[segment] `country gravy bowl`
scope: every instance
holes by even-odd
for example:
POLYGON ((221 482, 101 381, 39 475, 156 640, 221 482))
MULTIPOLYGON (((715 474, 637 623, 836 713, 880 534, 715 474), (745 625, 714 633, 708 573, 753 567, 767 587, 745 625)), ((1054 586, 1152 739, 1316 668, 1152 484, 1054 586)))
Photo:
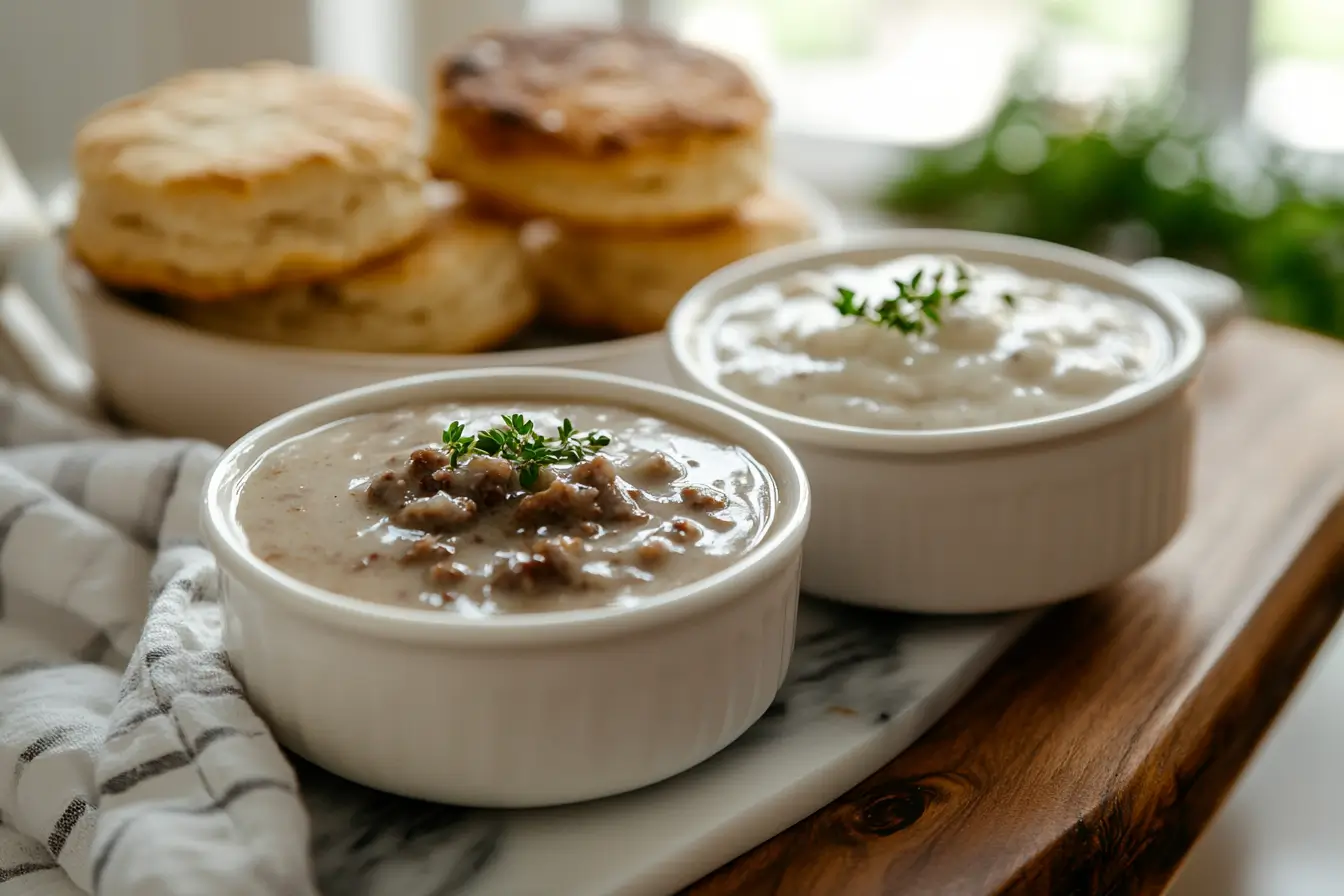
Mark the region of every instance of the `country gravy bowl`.
POLYGON ((477 806, 536 806, 586 800, 637 788, 676 774, 724 748, 765 711, 783 680, 792 649, 802 543, 809 517, 809 487, 796 458, 778 438, 744 416, 672 389, 599 374, 547 369, 504 369, 423 376, 357 389, 291 411, 249 433, 224 453, 206 487, 203 528, 222 575, 225 648, 252 702, 287 748, 346 778, 403 795, 477 806))
POLYGON ((1201 308, 1211 326, 1224 321, 1240 295, 1225 278, 1159 261, 1136 270, 1078 251, 1022 238, 953 231, 905 230, 848 240, 845 246, 798 245, 748 258, 703 280, 675 309, 667 327, 678 382, 755 418, 781 436, 799 454, 812 485, 816 517, 805 546, 803 589, 832 599, 901 610, 947 613, 1006 611, 1054 602, 1116 582, 1142 565, 1170 541, 1187 513, 1194 417, 1188 389, 1205 351, 1205 327, 1192 307, 1201 308), (1174 284, 1194 301, 1185 301, 1164 287, 1174 284))

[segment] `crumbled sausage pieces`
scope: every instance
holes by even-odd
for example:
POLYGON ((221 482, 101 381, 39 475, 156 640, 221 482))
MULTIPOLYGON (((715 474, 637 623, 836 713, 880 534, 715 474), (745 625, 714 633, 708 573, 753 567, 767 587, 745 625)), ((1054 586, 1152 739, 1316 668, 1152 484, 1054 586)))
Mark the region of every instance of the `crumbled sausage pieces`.
POLYGON ((634 551, 636 561, 641 566, 647 568, 655 567, 665 562, 669 555, 677 551, 668 539, 660 536, 652 536, 636 547, 634 551))
POLYGON ((514 467, 510 462, 501 458, 477 455, 467 459, 456 470, 446 465, 433 473, 432 478, 437 486, 456 496, 470 498, 482 507, 491 507, 503 503, 519 490, 514 467))
POLYGON ((570 482, 557 478, 544 490, 527 495, 519 504, 514 514, 514 519, 520 526, 532 528, 548 523, 557 523, 598 520, 603 516, 599 491, 595 488, 570 482))
POLYGON ((611 460, 601 454, 573 466, 570 477, 573 482, 595 488, 598 493, 598 502, 602 512, 601 518, 605 520, 622 521, 647 519, 648 514, 643 511, 628 493, 628 488, 620 479, 611 460))
POLYGON ((477 517, 477 505, 471 499, 455 497, 442 493, 411 501, 394 514, 393 522, 402 527, 427 532, 446 532, 461 528, 472 522, 477 517))
POLYGON ((403 563, 421 563, 436 562, 451 557, 454 553, 454 548, 432 535, 427 535, 412 543, 399 560, 403 563))
POLYGON ((435 486, 431 478, 433 474, 450 465, 451 457, 445 452, 433 447, 424 447, 413 450, 410 454, 406 465, 407 477, 415 482, 420 483, 422 488, 426 490, 433 490, 435 486))
POLYGON ((462 564, 449 561, 440 561, 429 569, 429 580, 438 585, 446 585, 458 582, 467 577, 471 572, 470 568, 462 564))
POLYGON ((584 583, 583 557, 584 547, 582 540, 566 536, 539 539, 532 544, 530 552, 518 552, 509 558, 502 568, 497 570, 491 580, 492 586, 511 592, 532 593, 554 587, 573 587, 584 583))
MULTIPOLYGON (((369 503, 386 511, 394 525, 426 534, 410 544, 398 558, 400 563, 424 565, 426 581, 437 590, 450 588, 474 574, 474 569, 455 560, 455 549, 444 534, 465 529, 495 507, 522 533, 531 532, 539 536, 524 550, 502 555, 488 571, 491 586, 504 592, 523 595, 561 588, 584 588, 610 575, 593 576, 584 569, 585 539, 601 537, 607 526, 647 520, 650 515, 639 505, 649 495, 623 479, 609 457, 599 454, 567 468, 545 469, 529 490, 521 488, 515 465, 504 458, 478 455, 460 460, 455 468, 450 455, 435 445, 411 450, 405 462, 374 476, 365 490, 369 503)), ((704 525, 677 516, 627 553, 623 562, 646 571, 657 567, 703 538, 704 525)), ((680 462, 662 452, 652 452, 624 469, 634 480, 651 485, 675 482, 686 473, 680 462)), ((674 493, 688 509, 705 513, 723 510, 729 502, 721 491, 705 486, 689 485, 674 493)), ((484 543, 480 532, 470 533, 475 543, 484 543)))
POLYGON ((630 476, 642 481, 663 483, 672 481, 683 475, 683 470, 676 461, 663 452, 656 451, 628 466, 630 476))
POLYGON ((677 517, 663 526, 663 534, 672 541, 679 544, 693 544, 699 541, 704 534, 704 529, 693 521, 681 517, 677 517))
POLYGON ((474 456, 461 462, 456 470, 452 467, 450 455, 434 447, 414 449, 400 469, 389 469, 372 478, 365 492, 372 505, 396 512, 409 503, 445 492, 450 497, 470 500, 480 507, 489 507, 503 503, 520 491, 513 465, 503 459, 485 456, 474 456))
POLYGON ((520 526, 532 528, 547 524, 574 525, 599 522, 620 522, 647 519, 647 513, 641 509, 634 498, 643 493, 625 484, 618 475, 615 467, 607 457, 599 455, 573 466, 568 477, 558 476, 546 487, 523 498, 513 517, 520 526))
POLYGON ((571 478, 577 482, 599 488, 613 488, 619 478, 615 467, 607 457, 599 455, 574 465, 571 472, 571 478))
POLYGON ((718 490, 704 486, 687 486, 681 489, 680 495, 683 502, 693 510, 704 512, 712 512, 724 509, 728 503, 726 496, 718 490))
POLYGON ((393 508, 398 508, 406 501, 409 484, 405 478, 388 469, 372 478, 366 490, 366 498, 372 505, 393 508))

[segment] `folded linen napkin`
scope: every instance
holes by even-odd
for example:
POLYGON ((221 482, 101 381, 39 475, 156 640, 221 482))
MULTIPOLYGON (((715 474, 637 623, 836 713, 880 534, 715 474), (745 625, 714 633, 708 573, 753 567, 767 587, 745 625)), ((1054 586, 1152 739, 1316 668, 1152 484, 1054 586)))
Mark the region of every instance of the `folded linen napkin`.
POLYGON ((48 225, 40 211, 38 201, 27 181, 22 176, 1 134, 0 136, 0 268, 10 253, 20 247, 34 243, 48 235, 48 225))
POLYGON ((217 448, 200 442, 132 438, 66 414, 35 395, 0 381, 0 896, 247 894, 314 895, 308 849, 309 823, 292 766, 248 704, 221 648, 214 560, 198 541, 198 501, 217 448))

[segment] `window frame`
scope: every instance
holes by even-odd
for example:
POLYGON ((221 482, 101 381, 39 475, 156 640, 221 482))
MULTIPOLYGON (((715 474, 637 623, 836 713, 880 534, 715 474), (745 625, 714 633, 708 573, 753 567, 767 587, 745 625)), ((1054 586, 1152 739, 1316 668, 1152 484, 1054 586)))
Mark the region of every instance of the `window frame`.
MULTIPOLYGON (((442 50, 484 26, 518 24, 527 16, 528 0, 473 0, 469 3, 440 0, 234 0, 225 7, 188 0, 100 0, 101 14, 131 21, 117 30, 135 43, 134 51, 108 46, 93 63, 100 83, 93 87, 117 96, 182 69, 276 57, 379 76, 410 93, 426 108, 432 108, 431 72, 442 50), (374 19, 385 26, 387 46, 378 51, 350 53, 350 39, 359 40, 374 19), (351 24, 343 38, 332 24, 339 19, 351 24), (266 29, 251 26, 264 17, 266 29)), ((1183 0, 1187 19, 1181 70, 1189 93, 1219 120, 1240 120, 1245 114, 1254 71, 1253 49, 1255 0, 1183 0)), ((780 163, 838 198, 852 199, 871 194, 899 163, 903 144, 789 128, 786 122, 776 132, 780 163)), ((52 108, 43 108, 36 135, 21 134, 15 155, 49 167, 68 158, 69 129, 100 98, 82 95, 56 98, 52 108)), ((608 0, 623 23, 646 26, 670 23, 674 0, 608 0)), ((69 19, 76 0, 45 0, 26 9, 25 21, 35 14, 46 33, 69 19)), ((27 70, 20 66, 17 83, 40 83, 54 74, 37 70, 42 60, 30 52, 27 70)), ((46 186, 51 173, 24 166, 31 176, 46 186)), ((16 106, 19 131, 35 116, 16 106)))

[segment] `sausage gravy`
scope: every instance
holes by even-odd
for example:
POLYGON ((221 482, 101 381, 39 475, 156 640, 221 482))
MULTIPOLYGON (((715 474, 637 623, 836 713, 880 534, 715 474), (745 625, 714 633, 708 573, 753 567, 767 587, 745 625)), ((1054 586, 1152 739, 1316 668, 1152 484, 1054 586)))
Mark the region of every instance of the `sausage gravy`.
POLYGON ((236 500, 235 516, 253 554, 283 572, 320 588, 369 601, 477 615, 630 604, 713 574, 758 543, 769 523, 775 488, 766 471, 744 450, 708 435, 632 410, 598 406, 551 408, 473 404, 413 408, 351 417, 291 439, 266 452, 247 473, 236 500), (537 480, 524 488, 516 462, 476 453, 453 462, 440 435, 455 420, 470 434, 499 426, 503 414, 523 414, 542 434, 553 435, 567 418, 578 431, 600 430, 611 438, 607 446, 574 462, 543 467, 537 480))

